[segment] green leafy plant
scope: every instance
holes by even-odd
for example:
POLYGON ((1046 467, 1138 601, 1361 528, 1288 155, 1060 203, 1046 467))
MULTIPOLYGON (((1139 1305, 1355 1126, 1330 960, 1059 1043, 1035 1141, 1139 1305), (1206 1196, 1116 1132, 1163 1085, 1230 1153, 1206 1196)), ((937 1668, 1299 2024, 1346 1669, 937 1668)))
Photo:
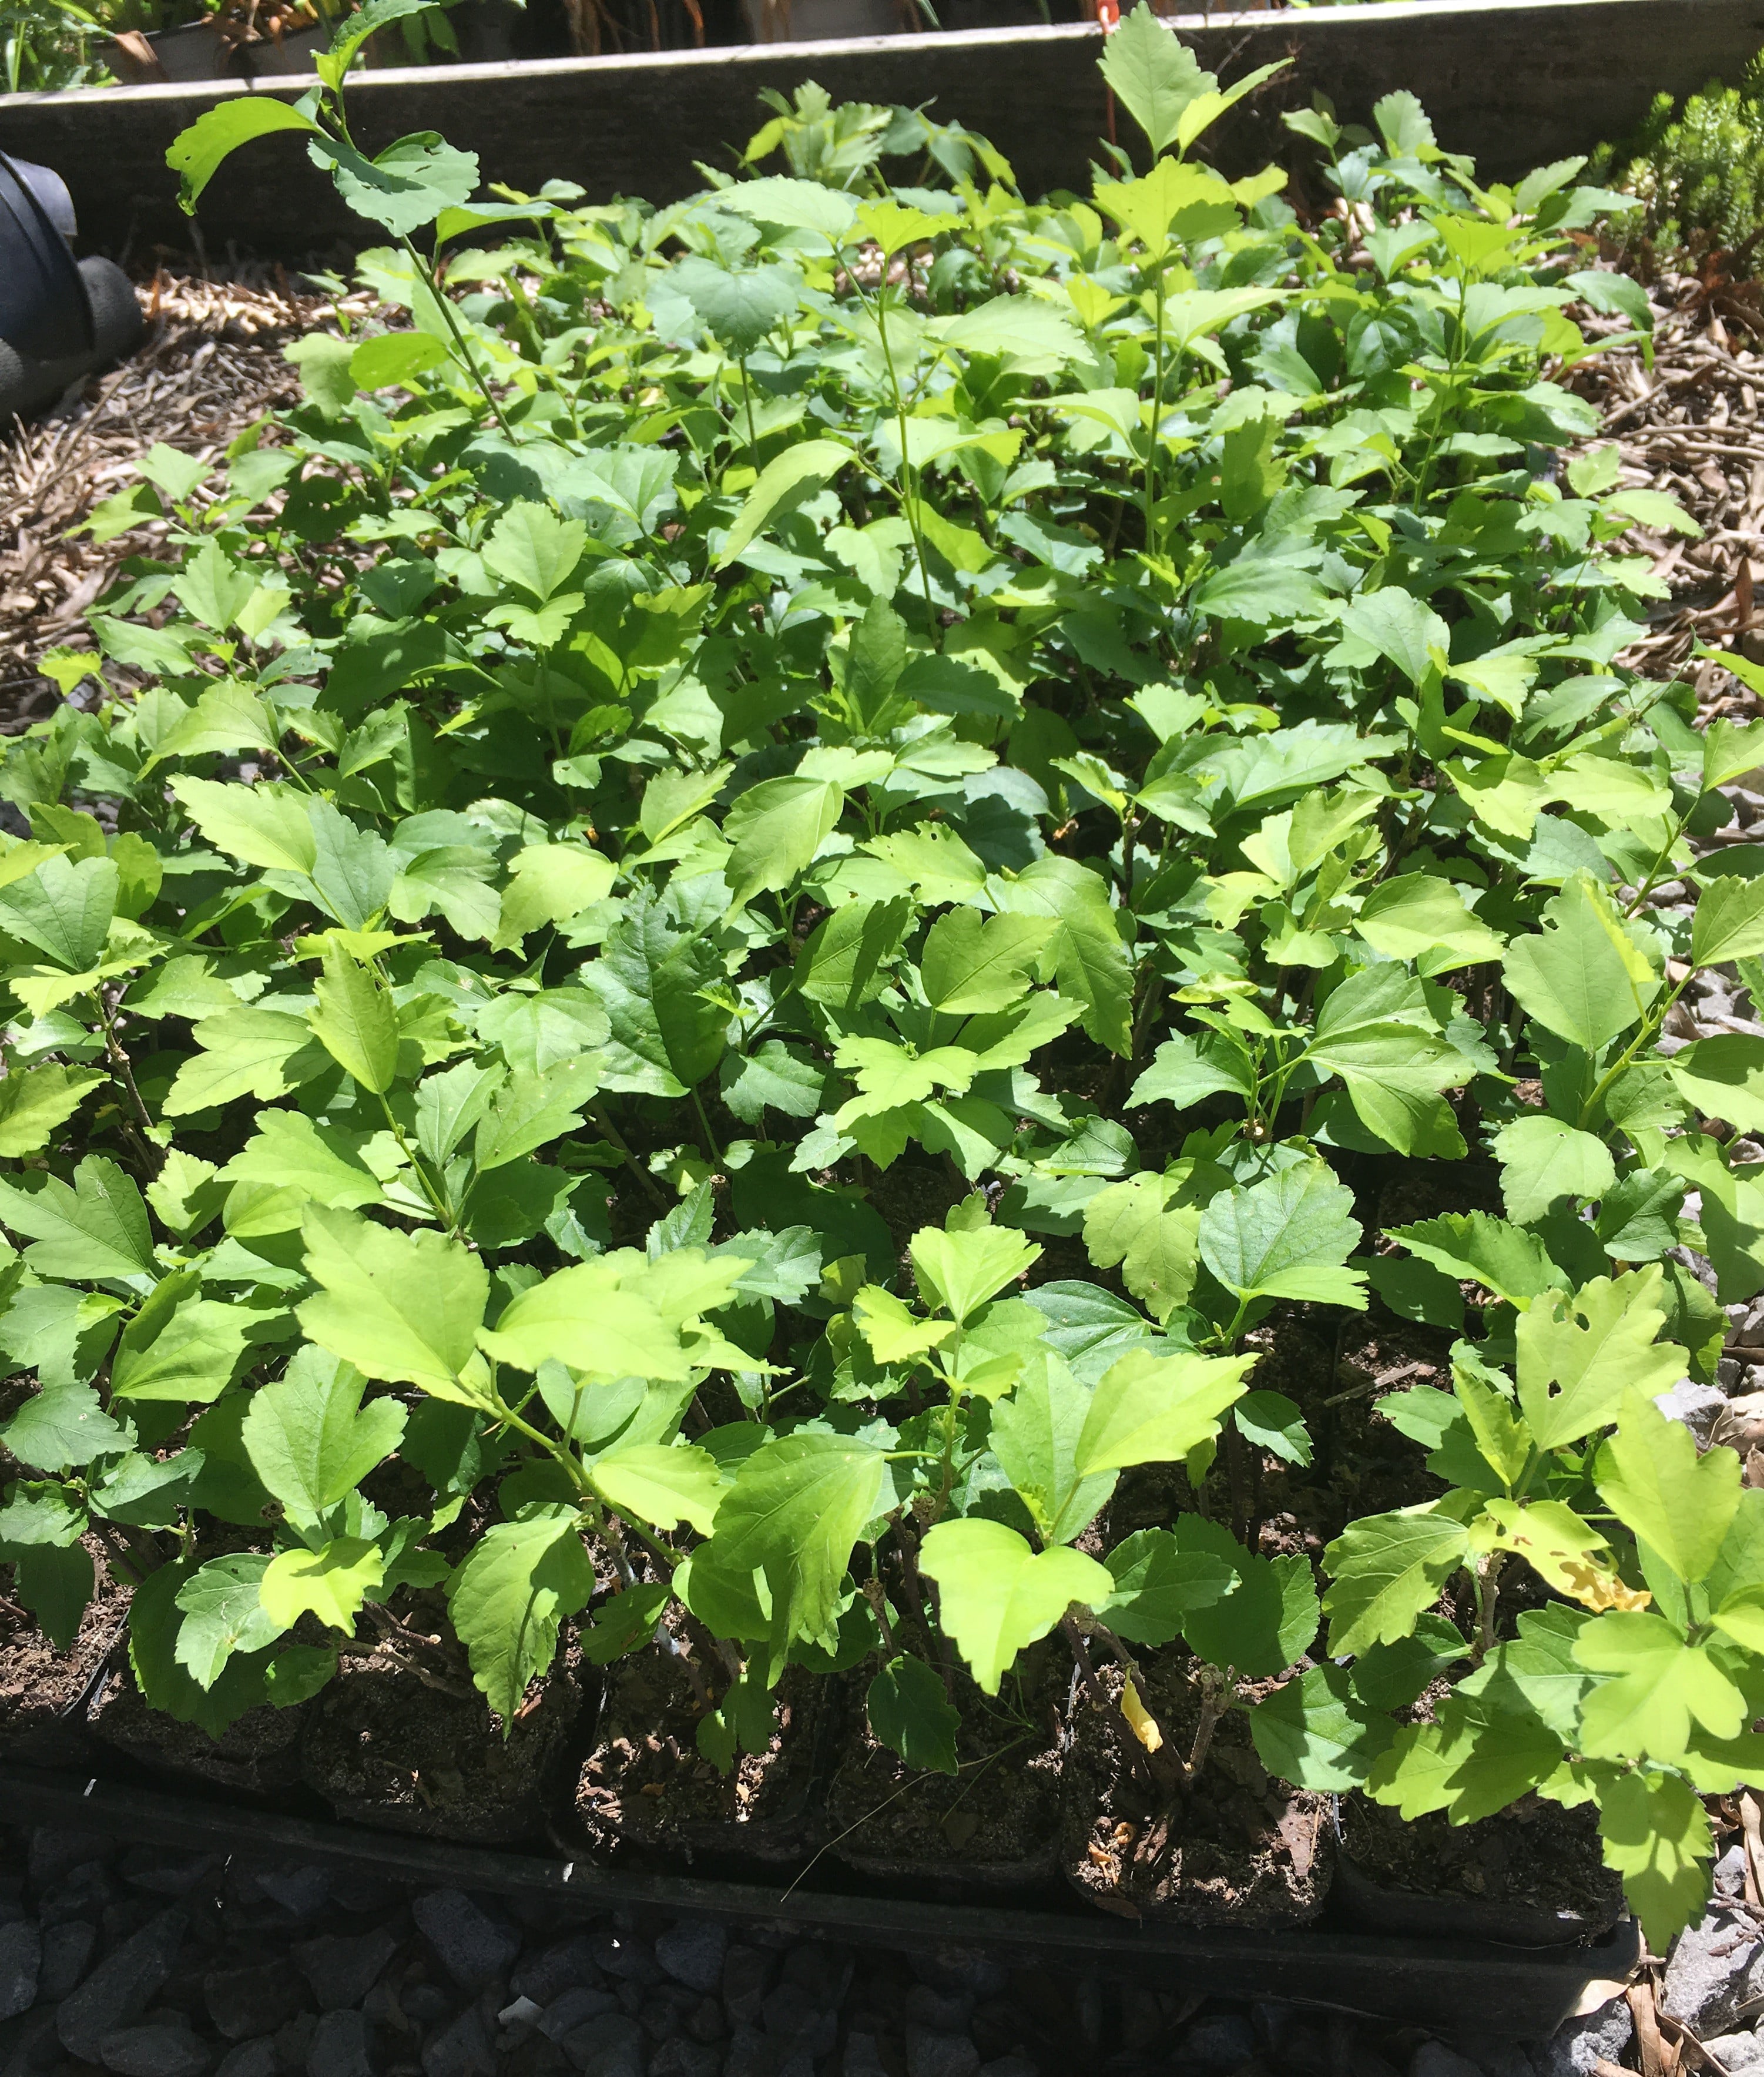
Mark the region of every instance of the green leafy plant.
POLYGON ((1718 1363, 1729 1308, 1764 1291, 1761 1184, 1734 1134, 1764 1127, 1764 1040, 1686 1031, 1692 978, 1714 966, 1764 987, 1764 884, 1749 845, 1702 850, 1764 741, 1618 662, 1658 583, 1623 535, 1694 522, 1618 474, 1560 369, 1593 351, 1577 311, 1649 323, 1636 283, 1578 264, 1583 236, 1624 203, 1566 163, 1486 185, 1399 94, 1366 134, 1296 115, 1347 206, 1309 230, 1268 174, 1232 184, 1189 155, 1234 98, 1144 9, 1110 42, 1107 77, 1152 156, 1034 203, 984 139, 805 91, 688 202, 589 206, 570 188, 476 201, 476 163, 425 134, 366 158, 349 140, 346 78, 362 38, 416 0, 372 0, 298 109, 248 96, 211 110, 173 149, 192 199, 236 146, 292 127, 391 243, 362 258, 389 326, 294 348, 307 401, 208 464, 159 447, 92 522, 101 539, 148 530, 56 676, 102 689, 4 744, 0 969, 13 1004, 0 1091, 6 1353, 35 1381, 0 1433, 19 1469, 0 1514, 16 1595, 59 1641, 77 1629, 96 1551, 132 1588, 132 1664, 149 1702, 214 1731, 256 1703, 296 1704, 364 1658, 476 1691, 506 1729, 549 1677, 565 1635, 602 1667, 659 1643, 689 1681, 706 1758, 764 1750, 783 1675, 861 1680, 874 1735, 913 1767, 959 1770, 957 1680, 1004 1697, 1025 1648, 1070 1655, 1084 1708, 1117 1708, 1172 1793, 1192 1788, 1228 1710, 1283 1780, 1469 1821, 1533 1792, 1596 1808, 1607 1853, 1657 1942, 1699 1909, 1712 1841, 1699 1795, 1757 1777, 1751 1492, 1654 1402, 1718 1363), (1264 1363, 1313 1322, 1336 1336, 1372 1309, 1423 1338, 1442 1377, 1379 1401, 1409 1454, 1401 1503, 1342 1517, 1321 1563, 1266 1542, 1262 1480, 1311 1475, 1334 1381, 1264 1363), (1144 1703, 1151 1660, 1185 1669, 1200 1728, 1176 1754, 1144 1703))

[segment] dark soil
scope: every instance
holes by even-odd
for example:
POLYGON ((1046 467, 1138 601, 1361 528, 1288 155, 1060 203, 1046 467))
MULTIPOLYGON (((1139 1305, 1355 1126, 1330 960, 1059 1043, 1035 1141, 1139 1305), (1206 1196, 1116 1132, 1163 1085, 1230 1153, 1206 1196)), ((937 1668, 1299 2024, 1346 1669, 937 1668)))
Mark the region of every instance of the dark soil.
POLYGON ((105 1660, 119 1646, 125 1634, 130 1592, 112 1578, 96 1539, 86 1539, 98 1582, 73 1643, 67 1652, 56 1651, 25 1610, 19 1610, 23 1621, 14 1618, 10 1591, 0 1609, 0 1756, 14 1763, 53 1767, 77 1764, 85 1745, 82 1702, 105 1660))
POLYGON ((291 1788, 299 1780, 302 1709, 278 1709, 266 1704, 248 1710, 214 1740, 206 1730, 149 1707, 141 1696, 126 1661, 113 1667, 87 1713, 90 1730, 99 1741, 159 1771, 252 1794, 267 1794, 291 1788))
POLYGON ((773 1738, 760 1754, 738 1753, 730 1773, 722 1774, 698 1749, 696 1730, 702 1713, 678 1660, 652 1646, 609 1668, 593 1748, 582 1767, 576 1796, 576 1813, 593 1838, 644 1849, 690 1863, 704 1856, 780 1865, 813 1853, 826 1835, 819 1783, 825 1748, 830 1685, 794 1667, 787 1669, 776 1695, 773 1738))
POLYGON ((401 1669, 357 1663, 346 1667, 307 1708, 300 1756, 302 1776, 341 1816, 390 1829, 474 1842, 505 1842, 543 1833, 546 1805, 567 1763, 570 1738, 583 1704, 580 1683, 572 1667, 561 1663, 514 1722, 508 1738, 481 1698, 441 1692, 401 1669))
POLYGON ((867 1675, 855 1675, 851 1684, 847 1726, 828 1791, 829 1816, 839 1858, 864 1875, 935 1888, 996 1892, 1050 1880, 1055 1871, 1059 1838, 1063 1711, 1070 1664, 1050 1642, 1026 1650, 996 1697, 986 1697, 963 1672, 955 1677, 955 1701, 963 1720, 955 1740, 959 1775, 913 1771, 871 1734, 863 1703, 867 1675))
POLYGON ((1254 1753, 1246 1716, 1230 1711, 1218 1723, 1194 1790, 1184 1790, 1178 1756, 1191 1752, 1202 1704, 1193 1661, 1171 1650, 1144 1664, 1141 1698, 1163 1733, 1165 1745, 1157 1754, 1145 1754, 1116 1705, 1125 1682, 1117 1666, 1099 1670, 1111 1706, 1080 1698, 1066 1763, 1061 1853, 1067 1878, 1091 1901, 1124 1916, 1252 1929, 1302 1924, 1320 1912, 1333 1875, 1334 1839, 1327 1798, 1296 1789, 1267 1774, 1254 1753))
MULTIPOLYGON (((1376 1304, 1365 1317, 1331 1315, 1309 1306, 1284 1307, 1247 1338, 1246 1346, 1262 1351, 1249 1385, 1284 1394, 1300 1408, 1311 1436, 1314 1461, 1308 1466, 1290 1465, 1270 1453, 1225 1439, 1207 1483, 1203 1511, 1226 1523, 1266 1556, 1303 1554, 1317 1559, 1351 1520, 1432 1499, 1446 1488, 1425 1467, 1425 1452, 1375 1409, 1379 1398, 1421 1384, 1450 1389, 1450 1336, 1396 1319, 1376 1304)), ((1178 1513, 1196 1510, 1196 1496, 1179 1467, 1151 1466, 1124 1473, 1107 1513, 1107 1541, 1111 1545, 1141 1528, 1167 1525, 1178 1513)))
POLYGON ((1593 1935, 1613 1924, 1622 1906, 1621 1882, 1604 1863, 1596 1814, 1591 1807, 1570 1810, 1533 1796, 1498 1816, 1455 1827, 1440 1813, 1405 1821, 1395 1813, 1355 1794, 1341 1803, 1342 1851, 1363 1875, 1387 1891, 1574 1917, 1593 1935))

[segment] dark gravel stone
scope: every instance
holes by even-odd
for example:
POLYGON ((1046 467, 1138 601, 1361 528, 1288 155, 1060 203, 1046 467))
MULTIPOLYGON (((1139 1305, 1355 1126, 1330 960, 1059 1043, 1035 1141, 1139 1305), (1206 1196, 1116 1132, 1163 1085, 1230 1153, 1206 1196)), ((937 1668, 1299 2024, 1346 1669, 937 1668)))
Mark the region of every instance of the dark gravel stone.
POLYGON ((1009 1972, 991 1957, 960 1948, 946 1948, 934 1954, 916 1954, 909 1958, 913 1972, 919 1979, 951 1994, 966 1994, 978 2000, 1001 1996, 1009 1987, 1009 1972))
POLYGON ((437 2032, 424 2046, 421 2059, 425 2077, 495 2077, 496 2056, 493 2038, 484 2017, 475 2004, 466 2008, 450 2025, 437 2032))
POLYGON ((836 2004, 825 2004, 801 1986, 788 1981, 782 1981, 763 2000, 765 2032, 772 2038, 788 2042, 816 2058, 829 2054, 838 2042, 838 2015, 836 2004))
POLYGON ((241 2043, 230 2050, 220 2062, 214 2077, 276 2077, 277 2064, 275 2042, 266 2037, 241 2043))
POLYGON ((969 2035, 936 2030, 909 2023, 905 2030, 909 2077, 977 2077, 980 2064, 979 2052, 969 2035))
POLYGON ((620 2010, 619 2000, 610 1991, 584 1985, 565 1990, 545 2008, 537 2025, 540 2034, 555 2042, 587 2022, 620 2010))
POLYGON ((840 2077, 890 2077, 882 2060, 876 2037, 872 2032, 852 2032, 847 2038, 840 2067, 840 2077))
POLYGON ((432 1892, 416 1899, 410 1908, 416 1923, 456 1983, 473 1993, 508 1970, 519 1952, 519 1937, 508 1926, 494 1922, 465 1892, 451 1889, 432 1892))
POLYGON ((202 2077, 213 2059, 208 2046, 188 2027, 168 2024, 148 2024, 122 2028, 106 2034, 100 2044, 100 2057, 104 2067, 119 2077, 202 2077))
POLYGON ((236 2042, 271 2033, 303 2008, 307 2002, 307 1984, 294 1967, 280 1960, 231 1970, 211 1971, 202 1979, 202 1996, 210 2017, 218 2032, 229 2041, 236 2042))
POLYGON ((40 2007, 23 2017, 0 2077, 31 2077, 31 2073, 51 2070, 63 2059, 56 2028, 57 2008, 40 2007))
POLYGON ((1030 2058, 1018 2052, 1013 2052, 982 2064, 979 2077, 1039 2077, 1038 2067, 1030 2058))
POLYGON ((35 1921, 23 1919, 0 1926, 0 2020, 13 2018, 27 2011, 37 1997, 43 1955, 43 1939, 35 1921))
POLYGON ((108 1869, 101 1861, 93 1860, 82 1864, 37 1891, 38 1915, 45 1926, 79 1917, 101 1921, 120 1892, 108 1869))
POLYGON ((650 2060, 648 2077, 720 2077, 722 2062, 722 2050, 712 2045, 678 2037, 664 2043, 650 2060))
POLYGON ((322 2010, 328 2011, 358 2006, 397 1951, 400 1942, 387 1928, 379 1926, 358 1936, 327 1936, 299 1946, 293 1950, 293 1959, 308 1982, 322 2010))
POLYGON ((799 1992, 809 2001, 823 2008, 837 2008, 850 1988, 854 1971, 854 1959, 849 1950, 822 1942, 807 1942, 794 1946, 784 1957, 780 1970, 780 1983, 799 1992))
POLYGON ((283 2025, 273 2037, 277 2069, 292 2077, 293 2073, 304 2072, 307 2054, 318 2022, 314 2014, 304 2012, 283 2025))
POLYGON ((1177 2067, 1198 2072, 1231 2072, 1255 2055, 1257 2045, 1254 2030, 1247 2021, 1234 2014, 1202 2016, 1185 2030, 1177 2047, 1177 2067))
POLYGON ((622 2013, 610 2013, 585 2022, 563 2037, 560 2044, 572 2067, 585 2077, 644 2077, 644 2046, 642 2029, 634 2020, 622 2013))
POLYGON ((745 1945, 735 1945, 726 1950, 721 1984, 724 2004, 730 2020, 738 2026, 756 2027, 762 2015, 763 1999, 776 1979, 780 1958, 775 1951, 745 1945))
POLYGON ((685 2032, 689 2019, 695 2012, 700 2001, 695 1994, 682 1985, 668 1983, 647 1989, 637 2016, 648 2038, 658 2042, 685 2032))
POLYGON ((647 1944, 628 1932, 607 1931, 593 1936, 592 1950, 597 1966, 609 1976, 643 1985, 661 1981, 663 1973, 647 1944))
POLYGON ((303 1864, 288 1867, 255 1870, 252 1873, 256 1887, 263 1894, 297 1919, 310 1918, 322 1908, 331 1894, 331 1878, 327 1871, 314 1865, 303 1864))
POLYGON ((181 1853, 159 1846, 142 1846, 129 1850, 119 1866, 123 1879, 131 1887, 177 1900, 188 1896, 205 1877, 223 1865, 218 1856, 202 1852, 181 1853))
POLYGON ((655 1940, 655 1959, 672 1979, 702 1994, 715 1992, 721 1985, 728 1942, 726 1930, 721 1925, 705 1921, 683 1921, 668 1928, 655 1940))
POLYGON ((949 1993, 922 1981, 909 1987, 901 2007, 903 2019, 934 2031, 954 2032, 966 2030, 972 2017, 975 2000, 966 1992, 949 1993))
POLYGON ((814 2077, 814 2060, 805 2050, 789 2042, 768 2037, 750 2028, 738 2027, 729 2045, 724 2062, 724 2077, 814 2077))
POLYGON ((689 2037, 701 2042, 721 2042, 727 2033, 722 2004, 715 1996, 706 1996, 698 2001, 684 2022, 684 2030, 689 2037))
POLYGON ((306 2064, 307 2077, 373 2077, 373 2065, 369 2050, 369 2029, 361 2012, 347 2008, 328 2011, 318 2021, 309 2046, 306 2064))
POLYGON ((402 2010, 418 2025, 429 2026, 447 2021, 456 2009, 455 1999, 439 1986, 423 1982, 406 1986, 399 1996, 402 2010))
POLYGON ((58 2002, 71 1993, 85 1974, 97 1942, 97 1927, 89 1921, 73 1920, 44 1929, 38 1998, 45 2002, 58 2002))
POLYGON ((79 2060, 96 2064, 103 2039, 139 2017, 164 1983, 176 1963, 188 1922, 185 1913, 175 1908, 160 1913, 106 1957, 84 1983, 57 2008, 57 2028, 61 2043, 79 2060))
POLYGON ((113 1843, 106 1834, 73 1829, 40 1825, 31 1829, 27 1859, 28 1877, 32 1888, 39 1893, 79 1867, 102 1859, 113 1850, 113 1843))
POLYGON ((510 1976, 510 1988, 516 1995, 528 1996, 543 2006, 549 2006, 568 1989, 582 1986, 600 1988, 605 1980, 593 1956, 594 1941, 589 1934, 580 1933, 550 1945, 536 1954, 524 1956, 515 1964, 510 1976))

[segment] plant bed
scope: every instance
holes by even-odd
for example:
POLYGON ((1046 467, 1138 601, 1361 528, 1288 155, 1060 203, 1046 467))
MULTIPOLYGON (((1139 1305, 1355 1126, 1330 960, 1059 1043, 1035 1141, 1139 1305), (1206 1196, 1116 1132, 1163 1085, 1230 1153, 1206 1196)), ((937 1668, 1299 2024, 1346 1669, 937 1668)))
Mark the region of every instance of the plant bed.
POLYGON ((1564 1811, 1539 1800, 1498 1817, 1452 1826, 1437 1813, 1408 1821, 1357 1795, 1342 1800, 1335 1894, 1342 1911, 1356 1923, 1386 1932, 1446 1937, 1456 1933, 1515 1945, 1542 1946, 1596 1938, 1608 1929, 1622 1910, 1620 1885, 1602 1860, 1596 1826, 1585 1810, 1564 1811))
MULTIPOLYGON (((1090 69, 1101 40, 1095 24, 1036 24, 826 42, 527 60, 518 64, 413 66, 370 77, 359 86, 358 134, 378 146, 406 131, 434 128, 479 156, 486 176, 536 193, 549 178, 574 179, 597 196, 641 194, 668 202, 695 192, 706 144, 763 87, 788 95, 812 80, 837 100, 935 106, 989 135, 1014 162, 1026 192, 1084 189, 1108 104, 1090 69)), ((1304 109, 1319 93, 1356 123, 1392 91, 1420 92, 1450 148, 1478 156, 1486 173, 1516 181, 1533 165, 1583 153, 1642 120, 1654 93, 1691 94, 1719 74, 1736 79, 1758 44, 1754 0, 1577 0, 1567 9, 1551 0, 1388 0, 1379 6, 1185 15, 1173 19, 1204 66, 1235 77, 1297 53, 1279 105, 1304 109)), ((174 135, 230 89, 202 85, 174 95, 150 86, 0 96, 0 150, 64 169, 82 223, 179 248, 188 239, 162 160, 174 135)), ((297 262, 363 233, 289 139, 206 198, 200 217, 206 242, 297 262)), ((1281 135, 1257 124, 1234 149, 1233 172, 1252 170, 1281 135)))
POLYGON ((917 1770, 877 1738, 864 1709, 853 1707, 832 1765, 827 1793, 829 1821, 839 1860, 861 1875, 925 1894, 988 1898, 1032 1894, 1053 1878, 1057 1859, 1066 1672, 1043 1646, 1026 1654, 1015 1676, 996 1696, 985 1696, 964 1672, 953 1675, 951 1705, 960 1720, 953 1739, 954 1772, 917 1770))
POLYGON ((1692 527, 1671 499, 1627 488, 1562 374, 1649 307, 1590 244, 1621 202, 1558 165, 1489 188, 1398 94, 1363 135, 1318 109, 1289 111, 1324 213, 1277 168, 1233 182, 1195 153, 1258 79, 1223 88, 1144 10, 1109 43, 1103 74, 1151 173, 1114 159, 1083 202, 1027 201, 987 140, 911 110, 776 101, 730 178, 678 209, 585 206, 567 185, 473 207, 474 161, 420 135, 364 177, 344 114, 351 65, 406 0, 377 0, 346 27, 302 110, 262 96, 216 107, 174 152, 193 206, 243 145, 293 123, 385 244, 362 264, 389 323, 298 343, 303 402, 210 458, 156 447, 89 525, 135 540, 79 647, 44 657, 68 701, 0 750, 0 975, 18 1013, 3 1029, 1 1346, 16 1372, 0 1541, 18 1604, 68 1635, 88 1535, 148 1565, 129 1613, 131 1668, 150 1708, 216 1738, 266 1704, 301 1713, 304 1779, 362 1824, 515 1837, 565 1818, 582 1785, 576 1655, 615 1688, 578 1823, 619 1839, 617 1874, 774 1849, 826 1882, 812 1785, 876 1883, 1026 1886, 1043 1871, 1056 1792, 1070 1912, 1304 1927, 1328 1885, 1325 1799, 1356 1791, 1408 1820, 1593 1806, 1602 1855, 1658 1942, 1695 1913, 1749 1771, 1764 1644, 1764 1496, 1724 1442, 1729 1332, 1762 1287, 1764 874, 1724 829, 1764 730, 1624 664, 1658 581, 1629 537, 1692 527), (1702 976, 1736 1009, 1700 1022, 1702 976))
POLYGON ((805 1860, 825 1842, 827 1831, 822 1791, 832 1697, 827 1687, 797 1669, 788 1669, 771 1704, 761 1750, 741 1750, 725 1769, 703 1754, 697 1735, 709 1706, 695 1698, 678 1659, 653 1647, 609 1669, 590 1750, 584 1762, 575 1799, 576 1817, 603 1849, 634 1848, 660 1862, 694 1867, 780 1866, 805 1860))
POLYGON ((1209 1700, 1195 1660, 1165 1654, 1144 1665, 1138 1685, 1141 1703, 1158 1725, 1159 1748, 1148 1751, 1120 1707, 1126 1678, 1114 1667, 1100 1675, 1101 1693, 1080 1700, 1065 1763, 1060 1855, 1067 1879, 1090 1900, 1121 1916, 1193 1925, 1272 1928, 1307 1924, 1322 1911, 1335 1868, 1333 1824, 1328 1800, 1271 1777, 1256 1753, 1245 1717, 1228 1713, 1209 1730, 1200 1767, 1190 1776, 1189 1764, 1209 1700))
POLYGON ((476 1696, 441 1692, 406 1670, 357 1665, 347 1669, 307 1708, 298 1758, 302 1779, 339 1816, 377 1827, 463 1842, 497 1844, 543 1836, 571 1763, 572 1739, 584 1705, 579 1676, 568 1664, 560 1665, 518 1712, 505 1733, 476 1696))

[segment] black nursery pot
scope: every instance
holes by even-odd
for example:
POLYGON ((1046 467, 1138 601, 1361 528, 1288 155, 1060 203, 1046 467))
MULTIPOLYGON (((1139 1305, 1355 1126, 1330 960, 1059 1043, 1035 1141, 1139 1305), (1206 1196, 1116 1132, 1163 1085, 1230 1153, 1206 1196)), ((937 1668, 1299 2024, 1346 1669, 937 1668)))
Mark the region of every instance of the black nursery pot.
POLYGON ((1371 1930, 1423 1938, 1466 1938, 1523 1947, 1560 1946, 1597 1939, 1616 1925, 1624 1908, 1620 1880, 1604 1863, 1596 1818, 1591 1808, 1567 1810, 1533 1797, 1516 1810, 1454 1828, 1441 1813, 1408 1821, 1357 1794, 1342 1799, 1338 1807, 1339 1849, 1333 1901, 1343 1919, 1371 1930))
POLYGON ((1098 1677, 1108 1700, 1080 1696, 1066 1767, 1063 1856, 1067 1879, 1095 1906, 1132 1918, 1197 1926, 1268 1929, 1297 1928, 1317 1918, 1329 1896, 1338 1861, 1329 1800, 1271 1777, 1255 1752, 1245 1714, 1229 1709, 1217 1722, 1196 1782, 1186 1783, 1177 1754, 1192 1751, 1203 1701, 1195 1662, 1174 1649, 1154 1655, 1140 1669, 1141 1700, 1160 1729, 1165 1743, 1150 1752, 1135 1738, 1119 1705, 1125 1680, 1118 1666, 1102 1668, 1098 1677))
POLYGON ((547 1679, 536 1704, 516 1717, 506 1738, 481 1696, 440 1692, 408 1671, 356 1663, 347 1665, 306 1708, 300 1756, 303 1779, 341 1817, 391 1830, 463 1842, 500 1844, 545 1837, 547 1813, 555 1800, 568 1764, 571 1738, 583 1706, 582 1688, 575 1668, 561 1662, 547 1679))
POLYGON ((113 263, 96 256, 76 262, 69 242, 77 227, 65 184, 50 169, 0 154, 0 422, 40 409, 88 373, 133 350, 144 331, 141 313, 129 281, 113 263))
POLYGON ((849 1686, 847 1720, 829 1787, 829 1810, 840 1860, 859 1875, 896 1889, 910 1888, 941 1897, 1018 1897, 1055 1887, 1060 1820, 1063 1678, 1045 1644, 1022 1655, 1021 1683, 1013 1675, 1000 1698, 986 1698, 964 1671, 954 1675, 954 1703, 962 1718, 955 1741, 959 1775, 914 1771, 873 1736, 864 1707, 867 1675, 854 1675, 849 1686))
POLYGON ((822 1780, 833 1721, 830 1686, 790 1667, 778 1685, 771 1744, 762 1754, 739 1754, 726 1775, 701 1757, 695 1739, 700 1710, 677 1659, 653 1645, 609 1667, 593 1742, 581 1768, 576 1795, 575 1817, 593 1851, 704 1870, 775 1869, 805 1861, 827 1838, 822 1780))
POLYGON ((302 1707, 280 1710, 264 1704, 246 1712, 214 1739, 200 1726, 183 1723, 145 1703, 127 1665, 110 1668, 91 1698, 85 1721, 94 1738, 162 1775, 205 1783, 256 1796, 275 1796, 292 1788, 299 1781, 302 1707))

